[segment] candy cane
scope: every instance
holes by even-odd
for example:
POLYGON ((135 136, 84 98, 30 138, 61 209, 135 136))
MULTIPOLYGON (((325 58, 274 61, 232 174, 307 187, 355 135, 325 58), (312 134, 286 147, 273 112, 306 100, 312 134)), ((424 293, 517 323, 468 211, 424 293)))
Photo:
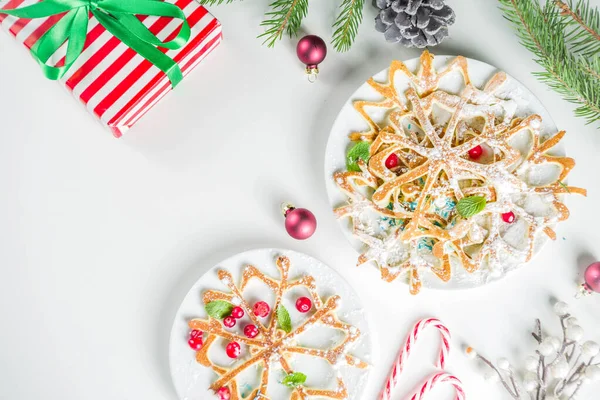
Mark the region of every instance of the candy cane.
POLYGON ((419 391, 412 396, 409 400, 421 400, 425 399, 426 395, 437 385, 445 383, 451 384, 455 388, 456 394, 455 400, 463 400, 466 398, 462 383, 458 378, 454 376, 444 372, 435 375, 428 379, 422 386, 419 391))
POLYGON ((440 354, 436 362, 436 368, 444 369, 450 347, 450 331, 438 319, 432 318, 428 318, 420 321, 416 324, 407 339, 396 360, 384 389, 379 398, 381 400, 389 400, 391 397, 391 391, 396 386, 399 375, 401 374, 412 349, 414 346, 421 332, 431 326, 437 328, 441 335, 442 344, 440 354))

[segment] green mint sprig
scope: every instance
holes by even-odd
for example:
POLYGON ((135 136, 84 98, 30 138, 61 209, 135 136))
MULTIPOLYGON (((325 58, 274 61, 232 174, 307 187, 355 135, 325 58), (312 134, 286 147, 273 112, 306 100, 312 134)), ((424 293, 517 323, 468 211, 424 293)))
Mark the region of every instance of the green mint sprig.
POLYGON ((299 372, 295 372, 287 375, 286 375, 282 381, 282 384, 292 388, 303 385, 306 381, 308 377, 304 374, 299 372))
POLYGON ((233 309, 233 305, 225 301, 218 300, 216 301, 212 301, 205 305, 205 309, 208 315, 213 318, 221 320, 230 315, 233 309))
POLYGON ((469 218, 483 211, 487 203, 485 197, 481 196, 470 196, 462 198, 457 204, 456 207, 457 211, 461 216, 465 218, 469 218))
POLYGON ((276 312, 277 316, 278 327, 285 331, 286 333, 290 333, 292 331, 292 327, 291 318, 289 313, 286 308, 282 305, 279 305, 276 312))
POLYGON ((355 144, 348 152, 346 159, 346 163, 348 171, 359 172, 361 171, 359 166, 358 161, 362 159, 366 164, 370 158, 370 143, 362 141, 355 144))

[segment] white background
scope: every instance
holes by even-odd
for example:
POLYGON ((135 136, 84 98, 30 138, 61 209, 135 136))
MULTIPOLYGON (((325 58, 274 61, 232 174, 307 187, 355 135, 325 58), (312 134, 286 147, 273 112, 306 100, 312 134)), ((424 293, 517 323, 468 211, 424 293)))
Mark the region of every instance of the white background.
MULTIPOLYGON (((493 0, 448 1, 458 14, 449 39, 433 51, 439 54, 461 54, 495 65, 527 85, 543 102, 559 127, 568 131, 565 141, 569 154, 578 160, 569 183, 589 189, 588 199, 574 197, 568 200, 573 216, 558 228, 558 240, 550 245, 528 267, 491 286, 460 292, 427 291, 416 297, 409 296, 406 285, 382 283, 373 267, 354 268, 357 255, 346 241, 331 212, 323 180, 323 160, 329 129, 346 98, 371 75, 387 67, 391 60, 415 58, 421 52, 387 44, 373 26, 374 9, 369 3, 357 42, 348 54, 329 53, 317 84, 308 84, 295 54, 295 40, 283 40, 273 49, 262 47, 256 38, 267 1, 248 1, 211 10, 224 24, 225 41, 177 89, 146 116, 125 138, 118 140, 102 128, 57 84, 44 79, 26 51, 4 34, 0 35, 0 182, 3 194, 0 198, 0 398, 58 400, 175 399, 168 368, 168 337, 175 311, 186 292, 206 270, 234 253, 257 247, 283 247, 311 254, 340 271, 357 290, 369 310, 377 351, 372 378, 363 400, 375 400, 405 334, 419 317, 437 316, 453 330, 456 345, 448 369, 464 380, 470 400, 508 399, 500 386, 485 382, 477 365, 463 357, 460 346, 467 341, 493 360, 505 355, 518 365, 535 347, 528 333, 539 316, 558 333, 549 302, 555 296, 569 301, 590 338, 600 341, 600 294, 579 301, 573 298, 584 267, 600 256, 600 180, 598 174, 600 131, 572 115, 573 107, 531 76, 540 69, 520 43, 493 0), (287 237, 278 208, 283 199, 313 210, 320 222, 316 235, 304 243, 287 237)), ((395 396, 400 400, 434 369, 429 361, 438 349, 433 332, 421 347, 395 396)), ((337 2, 312 1, 304 30, 329 39, 337 2)), ((580 399, 596 399, 599 383, 584 390, 580 399)), ((451 399, 450 392, 439 391, 437 399, 451 399)))

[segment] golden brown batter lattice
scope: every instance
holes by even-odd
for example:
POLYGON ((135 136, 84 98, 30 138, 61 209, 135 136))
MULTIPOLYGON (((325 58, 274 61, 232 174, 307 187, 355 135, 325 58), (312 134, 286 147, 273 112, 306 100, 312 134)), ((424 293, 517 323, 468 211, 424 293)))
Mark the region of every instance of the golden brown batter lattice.
MULTIPOLYGON (((230 293, 212 290, 205 292, 202 299, 205 304, 218 300, 238 303, 259 330, 259 336, 251 339, 226 330, 220 321, 210 318, 208 320, 194 319, 189 322, 189 327, 204 332, 207 336, 204 346, 196 353, 196 358, 199 363, 212 369, 219 377, 210 388, 216 391, 222 387, 229 387, 232 400, 243 400, 236 377, 243 371, 257 365, 262 367, 260 386, 252 390, 245 399, 270 399, 267 390, 273 365, 278 363, 286 373, 293 373, 289 358, 295 354, 301 354, 325 360, 332 365, 346 364, 361 369, 367 368, 368 364, 349 354, 349 346, 360 338, 361 334, 358 329, 339 320, 335 314, 341 299, 336 295, 329 297, 324 303, 318 294, 315 279, 311 276, 304 276, 295 280, 289 280, 290 261, 286 256, 277 257, 276 264, 281 275, 280 279, 271 278, 252 265, 245 267, 239 288, 234 282, 231 274, 225 270, 218 271, 219 278, 230 289, 230 293), (277 310, 286 291, 298 287, 305 287, 309 292, 316 310, 289 333, 278 328, 275 313, 271 313, 270 319, 265 325, 254 315, 251 305, 243 298, 243 292, 249 282, 255 278, 263 282, 273 290, 276 300, 271 310, 277 310), (324 350, 304 347, 297 344, 296 338, 316 324, 325 325, 345 333, 344 339, 332 347, 324 350), (209 350, 218 338, 237 342, 248 347, 249 356, 229 367, 216 365, 209 358, 209 350)), ((336 390, 327 390, 298 386, 291 389, 290 400, 301 400, 313 398, 344 399, 348 396, 346 384, 338 372, 336 390)))

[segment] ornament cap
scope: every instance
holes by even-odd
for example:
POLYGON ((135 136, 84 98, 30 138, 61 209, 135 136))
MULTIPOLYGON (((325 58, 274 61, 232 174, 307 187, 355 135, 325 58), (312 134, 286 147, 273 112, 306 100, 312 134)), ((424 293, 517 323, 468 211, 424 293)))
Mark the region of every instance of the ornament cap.
POLYGON ((316 82, 319 73, 319 69, 317 65, 307 65, 305 72, 307 76, 309 82, 312 83, 316 82))
POLYGON ((288 213, 292 211, 297 208, 295 206, 288 202, 283 202, 280 207, 281 209, 281 211, 284 217, 287 217, 288 213))

